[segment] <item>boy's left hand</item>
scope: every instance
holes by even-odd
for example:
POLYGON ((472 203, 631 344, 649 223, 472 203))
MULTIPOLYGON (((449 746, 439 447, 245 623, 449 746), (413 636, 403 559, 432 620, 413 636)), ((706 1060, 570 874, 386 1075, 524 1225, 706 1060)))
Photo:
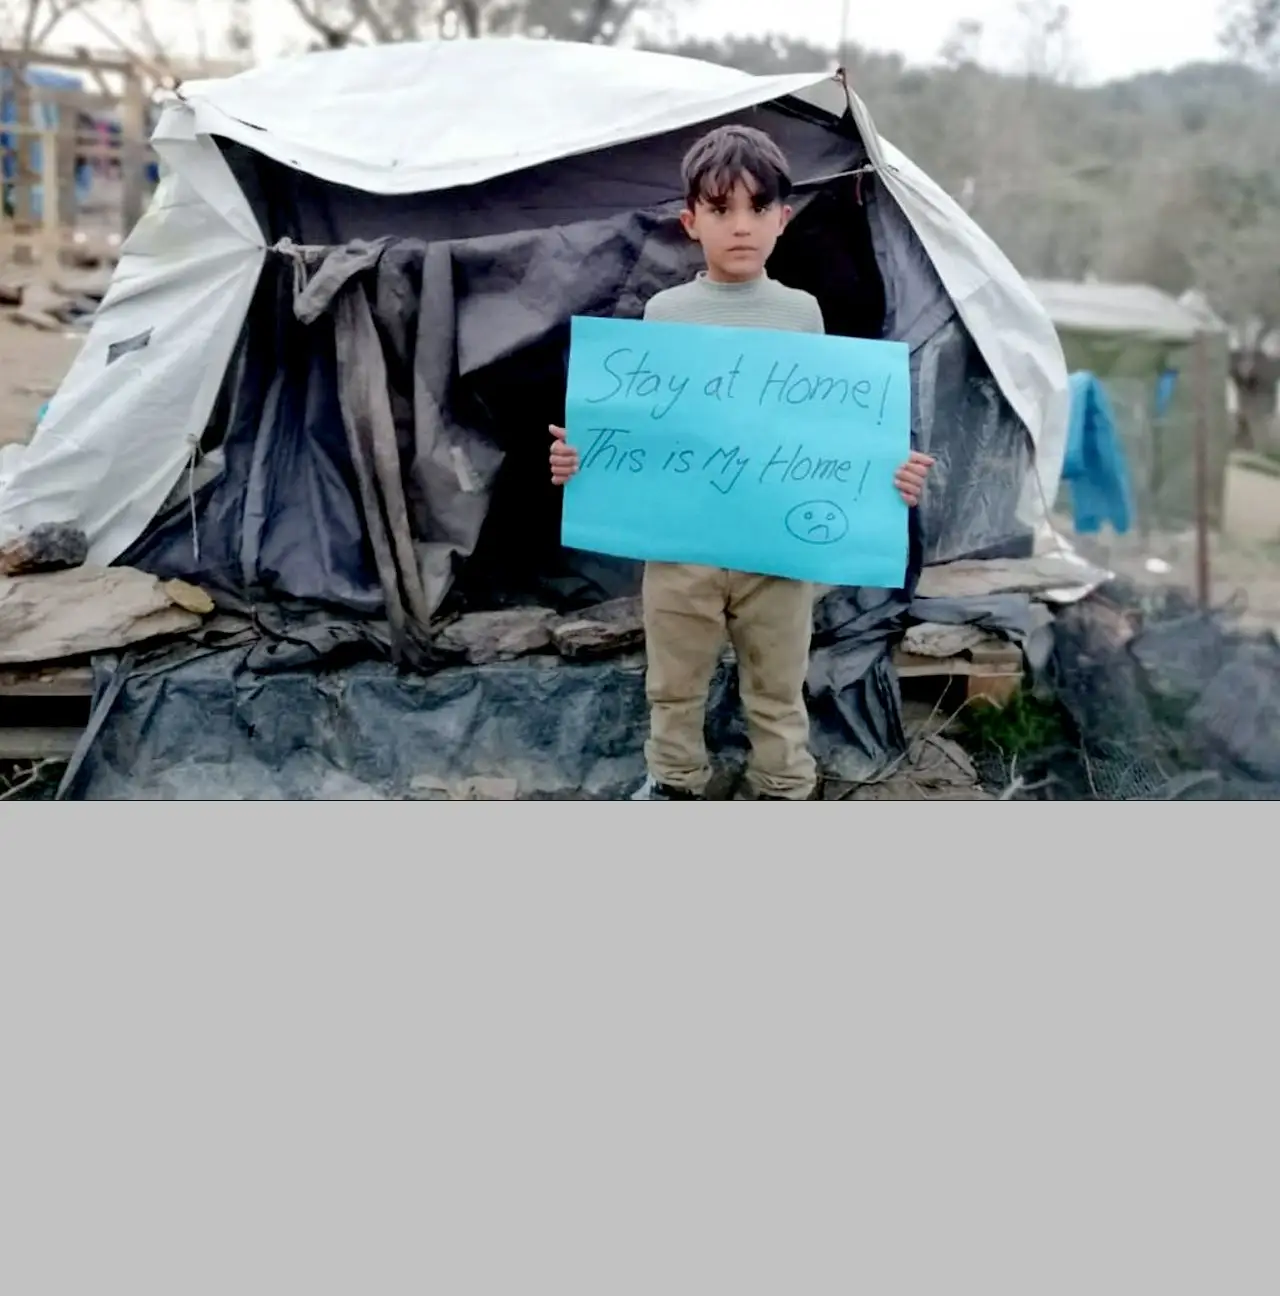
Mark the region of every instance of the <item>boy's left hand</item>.
POLYGON ((918 506, 928 473, 935 461, 932 456, 912 450, 907 461, 899 467, 894 476, 894 485, 905 503, 910 507, 918 506))

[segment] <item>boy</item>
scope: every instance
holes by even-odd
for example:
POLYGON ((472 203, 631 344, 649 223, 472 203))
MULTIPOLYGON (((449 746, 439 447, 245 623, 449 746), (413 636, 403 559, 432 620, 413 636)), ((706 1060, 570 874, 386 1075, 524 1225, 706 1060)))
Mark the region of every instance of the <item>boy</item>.
MULTIPOLYGON (((705 711, 711 679, 727 634, 737 657, 740 690, 751 746, 748 780, 758 800, 806 800, 815 796, 817 769, 808 747, 809 721, 803 693, 809 658, 814 596, 812 585, 792 580, 694 565, 649 562, 642 583, 651 733, 645 749, 649 777, 635 799, 698 800, 704 797, 711 773, 704 741, 705 711)), ((686 205, 679 218, 687 234, 700 244, 707 267, 693 282, 658 293, 646 304, 645 320, 824 333, 820 304, 810 294, 785 287, 766 276, 765 265, 790 216, 788 163, 773 139, 753 128, 725 125, 695 142, 682 163, 686 205)), ((895 476, 894 485, 909 506, 917 505, 932 458, 914 451, 895 476)), ((579 469, 577 451, 566 443, 564 430, 553 425, 550 457, 553 482, 562 486, 579 469)))

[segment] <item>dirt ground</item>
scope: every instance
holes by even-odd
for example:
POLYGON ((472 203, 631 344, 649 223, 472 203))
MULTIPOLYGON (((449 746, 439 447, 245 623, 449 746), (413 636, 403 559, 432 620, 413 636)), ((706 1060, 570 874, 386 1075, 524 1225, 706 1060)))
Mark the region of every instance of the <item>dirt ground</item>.
POLYGON ((84 335, 71 332, 46 332, 14 322, 11 311, 0 310, 0 445, 28 439, 38 411, 54 392, 77 354, 84 335))

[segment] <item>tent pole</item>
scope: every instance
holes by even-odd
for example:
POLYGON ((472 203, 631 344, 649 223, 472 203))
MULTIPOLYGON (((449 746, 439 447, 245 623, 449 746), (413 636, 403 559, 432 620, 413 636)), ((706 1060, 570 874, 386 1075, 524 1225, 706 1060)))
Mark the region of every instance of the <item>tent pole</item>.
POLYGON ((1208 402, 1209 369, 1207 353, 1208 337, 1203 333, 1199 333, 1195 345, 1195 380, 1194 469, 1197 599, 1200 610, 1207 610, 1210 603, 1210 570, 1208 524, 1209 501, 1208 462, 1209 419, 1208 402))

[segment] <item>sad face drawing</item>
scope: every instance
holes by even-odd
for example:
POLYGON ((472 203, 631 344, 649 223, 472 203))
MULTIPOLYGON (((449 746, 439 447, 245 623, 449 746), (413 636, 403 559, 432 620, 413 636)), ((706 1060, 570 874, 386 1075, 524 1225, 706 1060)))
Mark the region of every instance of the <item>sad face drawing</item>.
POLYGON ((845 536, 849 526, 847 517, 841 507, 829 500, 812 500, 797 505, 788 512, 785 519, 785 527, 793 537, 807 544, 824 545, 835 543, 845 536))

